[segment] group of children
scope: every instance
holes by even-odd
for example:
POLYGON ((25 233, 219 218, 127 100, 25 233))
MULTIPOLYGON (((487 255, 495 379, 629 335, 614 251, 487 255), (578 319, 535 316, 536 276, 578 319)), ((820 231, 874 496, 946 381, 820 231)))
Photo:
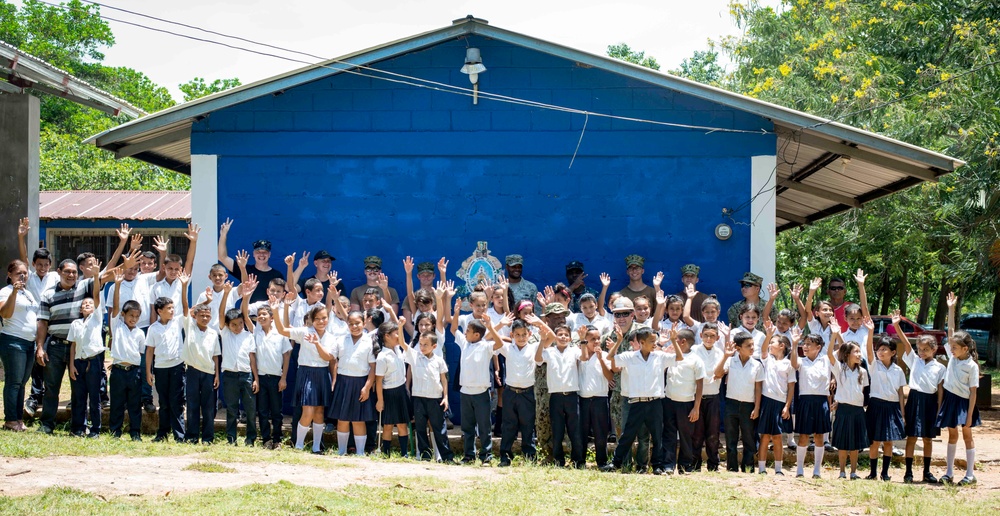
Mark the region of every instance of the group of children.
MULTIPOLYGON (((493 418, 501 420, 499 466, 511 465, 517 435, 526 460, 536 458, 536 442, 559 465, 566 465, 564 439, 569 438, 571 466, 584 468, 588 438, 594 438, 597 465, 603 470, 645 469, 645 441, 649 441, 653 474, 699 471, 704 448, 708 470, 719 469, 720 426, 724 427, 728 471, 765 471, 770 446, 777 474, 781 476, 785 435, 798 434, 796 475, 802 477, 810 438, 814 444, 813 478, 819 478, 824 449, 831 444, 839 453, 840 478, 857 478, 858 453, 868 448, 872 478, 887 479, 893 441, 907 439, 905 482, 911 482, 915 442, 923 439, 924 482, 938 482, 929 470, 932 439, 948 429, 947 473, 940 480, 951 483, 959 430, 966 443, 967 471, 960 484, 975 483, 973 427, 980 423, 975 403, 979 376, 974 344, 966 333, 954 331, 955 296, 949 295, 950 320, 946 367, 934 358, 938 343, 923 335, 913 346, 899 327, 898 312, 893 318, 896 337, 876 336, 865 298, 863 271, 856 275, 861 302, 846 306, 847 328, 841 328, 828 301, 813 302, 820 280, 812 281, 804 303, 798 284, 789 290, 799 310, 770 313, 779 289, 771 284, 768 304, 743 303, 731 327, 718 319, 722 309, 712 295, 701 300, 701 323, 691 317, 692 302, 699 294, 690 283, 683 295, 627 298, 614 292, 605 306, 610 277, 601 274, 602 292, 578 298, 579 313, 568 312, 573 296, 562 283, 537 295, 545 310, 539 319, 530 300, 514 300, 508 282, 480 283, 465 301, 443 274, 437 286, 415 290, 409 277, 406 309, 412 320, 397 316, 383 274, 380 288, 366 288, 359 311, 338 290, 334 272, 327 292, 315 278, 299 284, 293 256, 286 259, 291 277, 267 282, 268 300, 251 302, 259 282, 247 272, 248 252, 235 255, 241 280, 235 288, 221 264, 208 271, 212 284, 191 307, 188 293, 189 273, 173 255, 165 266, 166 287, 153 290, 148 331, 139 325, 145 309, 137 301, 119 302, 126 270, 136 268, 140 255, 136 250, 94 277, 93 298, 85 300, 70 332, 74 422, 101 412, 97 394, 105 347, 100 325, 102 277, 115 281, 110 310, 111 398, 110 431, 121 436, 127 412, 132 439, 139 440, 142 380, 154 385, 159 395, 159 426, 154 442, 168 439, 213 443, 216 392, 220 389, 227 408, 226 439, 237 443, 237 406, 247 412, 245 443, 253 446, 259 433, 267 449, 282 444, 282 392, 290 388, 296 413, 291 442, 302 450, 311 430, 313 453, 322 453, 322 436, 327 421, 336 421, 337 452, 344 456, 352 443, 358 455, 370 449, 371 424, 381 425, 381 450, 388 454, 394 429, 403 455, 408 455, 410 427, 415 434, 418 458, 454 461, 447 435, 449 372, 442 353, 448 324, 460 354, 457 384, 461 398, 462 462, 491 462, 493 418), (609 457, 607 436, 614 426, 618 445, 609 457), (896 361, 899 344, 910 380, 896 361), (541 419, 552 432, 544 438, 538 430, 541 419), (467 300, 472 313, 460 315, 467 300)), ((414 264, 408 256, 403 266, 410 275, 414 264)))

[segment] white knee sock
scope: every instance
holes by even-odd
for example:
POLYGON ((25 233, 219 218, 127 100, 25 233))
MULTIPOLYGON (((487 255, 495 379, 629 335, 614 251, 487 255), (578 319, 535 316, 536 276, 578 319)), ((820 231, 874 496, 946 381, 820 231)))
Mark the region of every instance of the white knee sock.
MULTIPOLYGON (((829 437, 830 439, 830 433, 827 433, 823 434, 823 446, 824 446, 830 442, 829 437)), ((820 444, 815 442, 815 446, 820 446, 820 444)))
POLYGON ((322 423, 312 423, 313 437, 313 445, 312 450, 315 452, 319 452, 321 449, 322 439, 324 427, 325 425, 322 423))
POLYGON ((804 463, 807 453, 807 447, 803 446, 799 446, 796 450, 797 460, 797 468, 796 475, 804 475, 804 463))
POLYGON ((953 472, 954 463, 956 454, 957 444, 948 444, 947 447, 946 463, 947 467, 946 475, 949 477, 953 477, 954 473, 953 472))
POLYGON ((356 435, 354 436, 354 440, 356 448, 356 455, 363 456, 365 453, 365 447, 367 436, 365 435, 356 435))
POLYGON ((766 471, 766 460, 762 461, 758 461, 759 473, 762 473, 766 471))
POLYGON ((774 462, 775 462, 775 471, 778 473, 782 473, 783 461, 776 458, 774 462))
POLYGON ((814 475, 820 475, 822 462, 824 457, 824 448, 820 446, 815 446, 814 451, 814 469, 813 471, 814 475))
POLYGON ((966 477, 974 477, 975 450, 974 448, 972 449, 967 449, 966 452, 967 462, 967 466, 966 477))
POLYGON ((337 431, 338 449, 338 454, 341 456, 345 456, 347 453, 348 444, 350 435, 350 432, 343 432, 337 431))
POLYGON ((300 450, 304 448, 304 443, 305 437, 309 430, 309 427, 301 425, 300 423, 297 423, 296 439, 295 448, 300 450))

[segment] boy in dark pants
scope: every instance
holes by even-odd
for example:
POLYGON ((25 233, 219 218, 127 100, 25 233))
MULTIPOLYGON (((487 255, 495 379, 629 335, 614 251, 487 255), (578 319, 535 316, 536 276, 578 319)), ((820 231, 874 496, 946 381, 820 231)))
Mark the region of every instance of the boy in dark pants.
POLYGON ((448 395, 447 366, 442 358, 434 354, 434 350, 438 344, 436 334, 429 332, 420 335, 419 349, 408 349, 403 342, 404 359, 411 367, 414 410, 414 431, 416 435, 418 456, 420 460, 430 460, 432 456, 432 448, 427 438, 426 427, 430 424, 436 447, 443 462, 448 463, 455 459, 447 438, 447 430, 445 422, 445 413, 448 409, 448 395))
POLYGON ((143 371, 140 366, 145 349, 145 336, 142 330, 137 326, 141 318, 142 308, 139 302, 132 300, 127 301, 122 308, 120 301, 120 286, 124 279, 124 271, 118 270, 115 274, 115 290, 110 318, 112 367, 109 380, 110 399, 111 403, 109 418, 110 433, 117 438, 121 438, 125 413, 128 412, 130 437, 135 441, 141 441, 141 396, 143 380, 143 371))
POLYGON ((693 442, 694 463, 693 470, 697 471, 701 469, 701 459, 703 446, 706 451, 708 471, 718 471, 719 465, 720 402, 721 379, 714 376, 716 366, 725 359, 724 344, 719 344, 719 331, 717 323, 707 322, 702 325, 701 332, 701 344, 692 347, 692 354, 700 359, 705 366, 706 374, 703 385, 699 419, 695 423, 693 442))
MULTIPOLYGON (((604 471, 613 471, 621 468, 623 461, 638 433, 640 427, 645 426, 650 430, 652 441, 652 453, 655 458, 660 453, 663 419, 662 399, 664 395, 664 374, 667 368, 685 359, 678 348, 674 349, 676 355, 672 356, 661 350, 655 350, 658 338, 657 334, 648 328, 642 327, 635 331, 635 335, 640 345, 640 351, 629 351, 618 355, 617 350, 623 339, 622 329, 616 325, 615 332, 615 343, 609 351, 612 372, 624 370, 628 373, 629 413, 611 463, 600 469, 604 471)), ((655 464, 653 473, 661 476, 664 472, 663 464, 655 464)))
POLYGON ((458 331, 458 313, 460 313, 462 300, 458 299, 455 306, 456 316, 452 317, 452 331, 457 345, 461 351, 460 389, 461 397, 461 426, 463 434, 464 450, 463 463, 472 463, 476 458, 475 439, 478 431, 480 439, 479 459, 485 464, 492 460, 491 422, 490 418, 491 408, 489 389, 491 380, 490 367, 494 351, 503 346, 503 340, 488 342, 483 340, 486 330, 485 324, 491 324, 489 317, 484 311, 482 320, 470 319, 466 326, 465 335, 458 331))
POLYGON ((67 338, 70 343, 70 358, 69 369, 71 384, 71 430, 73 435, 84 437, 85 422, 90 421, 89 437, 96 438, 100 432, 102 421, 101 390, 104 368, 104 341, 102 333, 102 315, 104 307, 101 301, 101 283, 99 275, 94 275, 94 297, 83 299, 80 310, 82 318, 72 322, 67 338))
POLYGON ((754 421, 758 417, 764 377, 763 366, 761 362, 752 358, 754 345, 752 336, 744 332, 739 332, 733 339, 733 343, 727 342, 724 359, 716 366, 714 377, 720 378, 728 373, 726 396, 725 429, 727 456, 727 470, 732 472, 741 471, 753 471, 754 462, 757 448, 754 421), (743 459, 739 462, 737 444, 741 439, 743 444, 743 459))
POLYGON ((281 392, 287 388, 287 377, 292 349, 292 345, 288 339, 278 334, 273 323, 273 312, 271 306, 261 306, 257 312, 257 322, 254 331, 257 365, 260 387, 257 397, 257 407, 261 430, 261 435, 265 448, 276 449, 281 447, 282 437, 282 401, 281 392))
MULTIPOLYGON (((512 342, 504 342, 499 350, 506 360, 507 377, 503 393, 502 416, 502 427, 500 447, 500 467, 510 466, 513 457, 512 446, 519 432, 521 436, 521 450, 526 460, 533 461, 536 457, 536 452, 532 437, 534 433, 536 408, 534 390, 536 366, 534 359, 539 343, 535 341, 529 341, 530 335, 529 326, 524 320, 515 320, 512 324, 510 334, 512 342)), ((543 325, 540 319, 536 319, 536 324, 540 331, 548 326, 543 325)), ((499 324, 505 324, 510 319, 507 315, 499 324)), ((494 337, 494 342, 500 341, 499 337, 494 337)))
MULTIPOLYGON (((211 322, 213 311, 209 303, 202 303, 191 308, 186 327, 185 347, 182 354, 186 365, 185 383, 186 387, 187 420, 185 438, 189 443, 197 443, 200 439, 203 444, 211 444, 214 440, 214 421, 216 413, 216 391, 220 384, 220 362, 221 348, 219 332, 211 326, 211 322)), ((182 296, 186 313, 187 294, 186 288, 182 296)))
POLYGON ((584 441, 591 432, 595 441, 595 454, 598 467, 607 465, 607 438, 610 427, 610 418, 608 394, 613 376, 605 353, 600 346, 600 330, 590 324, 578 328, 581 352, 580 363, 580 401, 581 431, 584 441))
MULTIPOLYGON (((185 366, 181 356, 184 347, 184 329, 190 335, 196 326, 192 324, 185 324, 187 316, 174 317, 174 302, 169 297, 160 297, 155 300, 153 307, 158 319, 149 329, 146 338, 146 347, 147 363, 146 369, 147 381, 156 385, 159 397, 159 425, 154 442, 166 441, 172 431, 175 441, 182 442, 185 436, 184 420, 185 366)), ((184 311, 187 312, 187 295, 182 296, 184 311)), ((186 282, 182 281, 182 287, 186 293, 186 282)))

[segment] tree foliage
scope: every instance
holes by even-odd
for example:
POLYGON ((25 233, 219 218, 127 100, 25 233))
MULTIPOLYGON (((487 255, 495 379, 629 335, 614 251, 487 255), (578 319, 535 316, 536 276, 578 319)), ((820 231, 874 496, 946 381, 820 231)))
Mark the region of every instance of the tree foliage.
POLYGON ((242 85, 238 78, 226 79, 217 79, 210 83, 206 83, 205 78, 196 77, 196 78, 184 84, 179 85, 179 89, 184 93, 184 101, 186 102, 242 85))
POLYGON ((610 57, 649 68, 659 70, 660 66, 653 56, 646 56, 644 51, 638 51, 632 50, 628 44, 624 43, 608 45, 607 54, 610 57))
POLYGON ((669 71, 669 73, 682 77, 706 84, 715 86, 719 86, 724 76, 724 70, 718 63, 718 52, 710 49, 705 51, 695 51, 691 58, 685 58, 678 69, 669 71))
MULTIPOLYGON (((1000 3, 969 0, 906 2, 902 0, 785 0, 778 12, 752 1, 731 3, 731 14, 745 35, 723 39, 719 48, 737 66, 722 83, 741 93, 819 115, 963 159, 968 163, 937 183, 927 183, 805 228, 782 233, 778 242, 779 275, 786 281, 803 281, 810 276, 848 276, 851 269, 861 266, 874 273, 868 291, 882 313, 912 301, 920 319, 935 311, 935 323, 943 323, 943 304, 937 302, 948 289, 957 291, 967 308, 986 309, 1000 300, 1000 269, 990 261, 990 249, 997 249, 1000 232, 1000 110, 995 97, 1000 88, 1000 3)), ((992 362, 998 360, 997 335, 994 331, 992 362)))

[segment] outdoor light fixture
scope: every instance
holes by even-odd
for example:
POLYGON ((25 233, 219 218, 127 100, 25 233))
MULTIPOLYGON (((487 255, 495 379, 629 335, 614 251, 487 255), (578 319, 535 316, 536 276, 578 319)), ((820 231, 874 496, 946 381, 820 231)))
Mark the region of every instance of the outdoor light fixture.
POLYGON ((479 48, 467 48, 466 52, 465 63, 460 71, 465 74, 469 75, 469 79, 473 86, 473 103, 478 104, 478 75, 486 71, 486 67, 482 64, 482 60, 479 48))

